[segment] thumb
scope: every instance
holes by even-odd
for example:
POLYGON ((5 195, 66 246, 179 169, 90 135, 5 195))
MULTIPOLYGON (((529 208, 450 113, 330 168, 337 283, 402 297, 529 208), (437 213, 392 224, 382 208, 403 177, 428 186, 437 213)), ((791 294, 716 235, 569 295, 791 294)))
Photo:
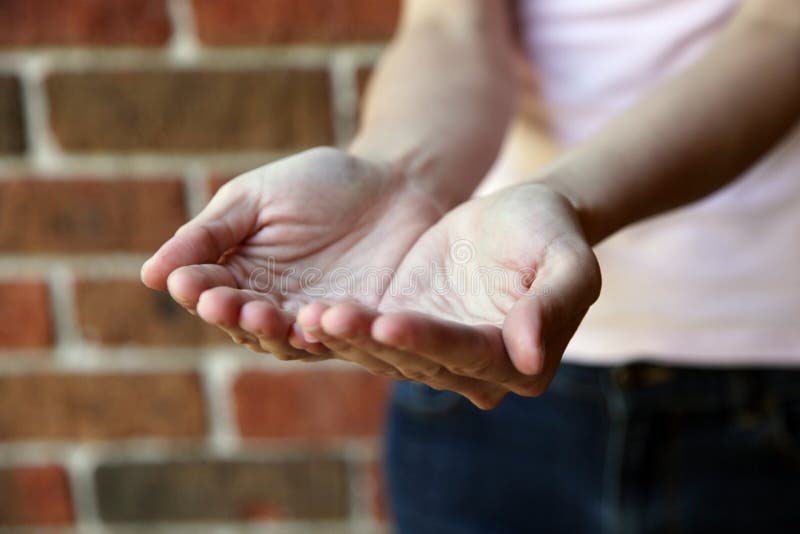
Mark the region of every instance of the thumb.
POLYGON ((519 372, 530 375, 554 372, 567 345, 591 305, 600 293, 600 273, 597 261, 590 247, 582 241, 551 245, 528 291, 514 304, 503 325, 503 337, 510 359, 519 372))
POLYGON ((178 229, 173 237, 164 243, 151 258, 144 263, 141 270, 141 278, 144 284, 152 289, 167 290, 167 278, 172 271, 186 265, 216 263, 226 251, 234 247, 247 237, 251 231, 256 215, 256 204, 255 195, 250 194, 236 182, 231 182, 219 190, 201 213, 178 229))

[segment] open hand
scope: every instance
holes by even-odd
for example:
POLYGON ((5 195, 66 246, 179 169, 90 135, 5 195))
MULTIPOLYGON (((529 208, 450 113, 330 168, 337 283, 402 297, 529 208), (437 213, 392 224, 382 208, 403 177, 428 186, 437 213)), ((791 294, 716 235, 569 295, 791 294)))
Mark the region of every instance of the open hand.
POLYGON ((394 272, 418 237, 442 215, 430 200, 410 187, 403 174, 387 165, 361 159, 332 148, 316 148, 253 170, 224 185, 199 215, 183 226, 142 267, 142 281, 151 288, 168 291, 177 302, 210 323, 227 331, 235 341, 255 350, 269 352, 282 359, 299 358, 310 360, 325 358, 329 349, 302 336, 294 323, 297 309, 312 300, 346 296, 366 306, 376 307, 390 278, 373 276, 364 284, 364 269, 394 272), (337 269, 344 274, 348 288, 332 287, 337 269))
POLYGON ((509 391, 528 396, 542 393, 554 375, 566 346, 589 307, 599 295, 600 275, 597 261, 580 228, 576 214, 568 200, 545 185, 530 182, 461 204, 428 230, 409 251, 376 310, 353 302, 332 305, 314 301, 301 310, 297 321, 309 337, 318 340, 344 358, 364 364, 369 370, 384 366, 382 374, 419 381, 436 388, 458 391, 483 408, 495 407, 509 391))

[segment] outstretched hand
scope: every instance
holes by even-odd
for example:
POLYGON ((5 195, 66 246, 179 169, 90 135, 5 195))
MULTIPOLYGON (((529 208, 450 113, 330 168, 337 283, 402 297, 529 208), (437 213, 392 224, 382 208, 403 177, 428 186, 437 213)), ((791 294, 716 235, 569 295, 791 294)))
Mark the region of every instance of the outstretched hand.
POLYGON ((329 300, 346 296, 368 307, 377 307, 389 278, 356 276, 347 275, 372 270, 394 272, 420 235, 442 215, 437 206, 410 186, 405 176, 389 166, 368 161, 331 148, 316 148, 253 170, 224 185, 199 215, 183 226, 142 266, 142 281, 153 289, 168 290, 174 300, 206 321, 225 330, 236 341, 256 351, 269 352, 282 359, 316 360, 330 356, 329 349, 320 343, 307 341, 295 324, 296 310, 314 299, 329 300), (343 278, 345 287, 335 285, 343 278))
POLYGON ((168 291, 183 307, 229 333, 233 340, 257 352, 269 352, 279 358, 312 361, 333 357, 353 362, 375 374, 425 383, 435 388, 458 391, 482 409, 496 406, 508 392, 531 396, 543 392, 554 375, 566 345, 599 292, 600 276, 596 259, 581 230, 575 210, 565 197, 541 183, 520 184, 486 197, 469 200, 442 217, 439 207, 393 169, 331 149, 314 149, 246 173, 223 186, 199 215, 179 229, 142 267, 142 280, 151 288, 168 291))
POLYGON ((297 319, 307 337, 321 342, 339 356, 357 363, 378 374, 415 380, 436 388, 458 391, 482 409, 496 406, 509 391, 528 396, 541 394, 553 377, 567 343, 600 290, 600 274, 596 258, 582 233, 573 206, 562 196, 546 186, 532 183, 510 188, 490 196, 469 201, 454 209, 423 235, 405 257, 377 309, 354 303, 328 304, 316 301, 301 309, 297 319))

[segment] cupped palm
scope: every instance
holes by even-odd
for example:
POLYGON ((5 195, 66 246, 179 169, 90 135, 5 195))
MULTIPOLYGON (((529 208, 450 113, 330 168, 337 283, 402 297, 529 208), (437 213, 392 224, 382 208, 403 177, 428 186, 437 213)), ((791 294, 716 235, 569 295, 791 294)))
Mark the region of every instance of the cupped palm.
POLYGON ((411 187, 401 173, 390 166, 361 159, 331 148, 316 148, 251 171, 224 185, 200 214, 177 231, 142 268, 142 279, 147 286, 168 291, 178 303, 229 332, 236 340, 256 349, 270 351, 281 357, 302 357, 326 351, 324 347, 293 334, 294 313, 304 304, 317 299, 345 299, 376 307, 390 279, 385 276, 371 276, 365 285, 364 271, 394 272, 418 237, 441 216, 434 203, 411 187))

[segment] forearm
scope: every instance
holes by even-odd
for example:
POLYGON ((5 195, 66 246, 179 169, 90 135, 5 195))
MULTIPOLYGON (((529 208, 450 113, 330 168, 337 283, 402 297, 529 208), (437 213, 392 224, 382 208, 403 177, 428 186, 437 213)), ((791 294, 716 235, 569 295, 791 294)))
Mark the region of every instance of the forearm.
POLYGON ((544 180, 563 193, 576 205, 589 240, 594 244, 628 224, 697 199, 717 189, 740 175, 781 138, 800 117, 800 31, 796 18, 768 18, 757 12, 742 11, 724 30, 706 55, 680 75, 666 82, 611 123, 581 147, 569 153, 551 168, 544 180))
POLYGON ((456 0, 446 17, 415 13, 435 4, 425 0, 416 4, 410 3, 397 36, 377 67, 368 90, 360 129, 351 147, 353 154, 394 163, 404 176, 435 197, 442 207, 448 208, 468 198, 493 163, 514 110, 516 89, 509 57, 510 53, 505 15, 495 2, 456 0))

